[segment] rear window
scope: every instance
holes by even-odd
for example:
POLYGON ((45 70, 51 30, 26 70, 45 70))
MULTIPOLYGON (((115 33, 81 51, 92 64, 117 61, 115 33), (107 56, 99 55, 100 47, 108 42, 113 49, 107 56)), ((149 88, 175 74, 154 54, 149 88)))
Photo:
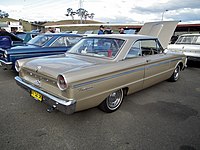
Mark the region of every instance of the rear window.
POLYGON ((109 38, 96 38, 98 37, 93 38, 89 37, 91 38, 86 38, 82 39, 74 46, 67 52, 72 53, 73 53, 81 55, 86 55, 98 57, 107 57, 112 58, 116 57, 117 54, 120 50, 124 42, 125 41, 121 39, 109 38))

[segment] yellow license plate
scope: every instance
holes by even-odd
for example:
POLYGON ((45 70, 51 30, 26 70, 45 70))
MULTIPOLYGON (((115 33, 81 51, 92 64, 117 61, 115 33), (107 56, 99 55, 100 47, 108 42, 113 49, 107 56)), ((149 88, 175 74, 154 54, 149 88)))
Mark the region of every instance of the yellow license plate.
POLYGON ((31 96, 37 100, 42 101, 42 95, 39 93, 35 91, 31 90, 31 96))

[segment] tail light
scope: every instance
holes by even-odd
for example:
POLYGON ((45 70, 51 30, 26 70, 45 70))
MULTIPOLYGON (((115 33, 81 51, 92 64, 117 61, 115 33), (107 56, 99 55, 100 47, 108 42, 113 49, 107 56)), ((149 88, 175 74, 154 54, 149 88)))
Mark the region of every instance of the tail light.
POLYGON ((68 85, 67 86, 67 81, 65 79, 63 75, 58 75, 57 80, 57 84, 60 90, 62 90, 62 91, 67 89, 68 85))

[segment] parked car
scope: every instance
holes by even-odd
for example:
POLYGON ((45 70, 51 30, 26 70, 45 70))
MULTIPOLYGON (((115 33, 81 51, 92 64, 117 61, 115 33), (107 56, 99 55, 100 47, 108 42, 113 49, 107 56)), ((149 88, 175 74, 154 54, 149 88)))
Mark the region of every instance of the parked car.
POLYGON ((48 110, 49 111, 56 109, 68 114, 94 107, 99 106, 99 108, 108 113, 115 111, 120 107, 125 96, 153 85, 157 83, 168 79, 172 81, 178 81, 180 71, 184 69, 186 59, 185 55, 163 53, 163 49, 159 41, 156 37, 141 35, 133 35, 109 34, 107 35, 97 35, 84 37, 67 52, 65 54, 52 56, 42 57, 35 59, 32 58, 28 59, 18 60, 15 67, 19 74, 15 79, 18 85, 30 93, 30 96, 39 101, 44 102, 51 106, 48 110))
POLYGON ((13 47, 10 49, 4 50, 0 49, 0 65, 1 65, 6 69, 14 69, 14 65, 16 60, 24 58, 36 57, 43 56, 59 54, 63 54, 64 53, 77 42, 83 37, 80 35, 75 34, 59 33, 53 34, 45 34, 39 35, 29 41, 26 45, 13 47))
POLYGON ((180 52, 184 54, 188 57, 188 60, 200 60, 200 34, 184 34, 180 36, 179 37, 175 43, 168 46, 168 50, 172 52, 180 52))
POLYGON ((15 35, 4 30, 0 30, 0 48, 4 49, 8 49, 14 46, 23 45, 24 45, 23 40, 18 37, 15 35))
POLYGON ((18 32, 17 31, 16 36, 23 40, 23 43, 26 43, 36 36, 40 34, 39 32, 18 32))
POLYGON ((12 47, 12 41, 10 37, 8 36, 0 36, 0 48, 3 49, 8 49, 12 47))

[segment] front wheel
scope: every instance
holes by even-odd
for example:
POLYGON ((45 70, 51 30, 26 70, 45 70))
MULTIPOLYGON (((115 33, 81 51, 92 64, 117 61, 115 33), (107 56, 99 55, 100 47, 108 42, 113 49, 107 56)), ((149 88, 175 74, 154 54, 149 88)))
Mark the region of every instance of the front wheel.
POLYGON ((169 81, 176 82, 179 78, 180 69, 180 65, 178 65, 175 69, 172 75, 169 79, 169 81))
POLYGON ((110 94, 99 106, 99 108, 105 112, 110 113, 116 111, 121 105, 123 100, 124 94, 123 90, 121 89, 119 90, 118 90, 110 94))

